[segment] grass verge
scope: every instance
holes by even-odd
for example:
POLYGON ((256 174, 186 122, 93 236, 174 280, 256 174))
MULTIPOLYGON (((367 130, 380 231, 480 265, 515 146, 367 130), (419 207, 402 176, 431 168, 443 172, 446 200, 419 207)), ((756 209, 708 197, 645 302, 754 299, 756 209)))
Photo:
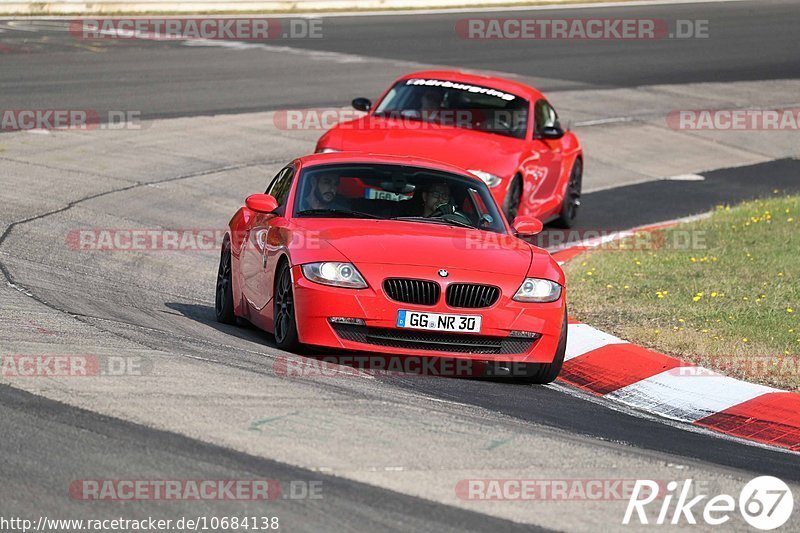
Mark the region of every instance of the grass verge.
POLYGON ((734 377, 798 391, 800 378, 800 196, 777 196, 748 202, 735 206, 718 206, 709 218, 626 240, 580 255, 565 265, 568 283, 570 312, 575 318, 643 346, 693 362, 734 377))

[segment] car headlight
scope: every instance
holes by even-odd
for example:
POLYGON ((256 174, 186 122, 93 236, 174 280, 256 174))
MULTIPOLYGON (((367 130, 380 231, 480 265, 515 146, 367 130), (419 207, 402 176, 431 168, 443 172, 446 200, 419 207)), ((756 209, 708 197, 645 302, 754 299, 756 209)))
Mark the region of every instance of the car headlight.
POLYGON ((467 170, 471 173, 482 180, 491 188, 498 186, 502 182, 502 178, 487 172, 479 170, 467 170))
POLYGON ((316 283, 332 286, 357 289, 366 288, 367 284, 353 264, 342 262, 320 262, 318 263, 311 263, 302 265, 301 268, 304 276, 309 280, 316 283))
POLYGON ((341 150, 330 148, 325 147, 327 148, 322 148, 317 150, 317 153, 333 153, 340 152, 341 150))
POLYGON ((559 284, 549 280, 534 278, 526 278, 512 299, 521 302, 530 302, 545 303, 555 301, 561 297, 562 288, 559 284))

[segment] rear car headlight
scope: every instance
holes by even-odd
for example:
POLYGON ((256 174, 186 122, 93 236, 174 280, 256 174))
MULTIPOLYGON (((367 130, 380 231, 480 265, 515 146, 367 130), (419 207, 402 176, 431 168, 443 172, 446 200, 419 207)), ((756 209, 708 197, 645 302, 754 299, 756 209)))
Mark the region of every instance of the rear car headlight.
POLYGON ((482 180, 491 188, 498 186, 502 182, 502 178, 490 173, 484 171, 478 170, 467 170, 471 173, 482 180))
POLYGON ((560 298, 562 290, 561 285, 550 280, 534 278, 526 278, 512 299, 519 302, 529 302, 544 303, 556 301, 560 298))
POLYGON ((301 266, 303 274, 308 280, 320 284, 339 287, 361 289, 367 287, 367 284, 353 264, 344 262, 320 262, 305 264, 301 266))

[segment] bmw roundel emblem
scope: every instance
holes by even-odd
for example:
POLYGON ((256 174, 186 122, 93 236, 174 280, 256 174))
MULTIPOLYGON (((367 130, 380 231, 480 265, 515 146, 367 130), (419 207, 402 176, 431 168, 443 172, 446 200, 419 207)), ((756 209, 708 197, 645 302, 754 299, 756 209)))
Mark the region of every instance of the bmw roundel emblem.
POLYGON ((443 278, 449 277, 448 276, 449 274, 447 270, 443 269, 441 269, 438 271, 438 275, 443 278))

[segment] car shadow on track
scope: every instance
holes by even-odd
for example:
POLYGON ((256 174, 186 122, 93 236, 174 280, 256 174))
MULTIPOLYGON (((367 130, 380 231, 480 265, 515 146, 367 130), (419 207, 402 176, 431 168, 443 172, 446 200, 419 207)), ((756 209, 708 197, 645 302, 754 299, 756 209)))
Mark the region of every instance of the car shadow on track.
MULTIPOLYGON (((403 378, 425 377, 501 381, 507 383, 516 383, 500 369, 486 361, 431 356, 427 354, 398 355, 304 347, 302 351, 293 353, 287 352, 276 359, 277 370, 291 377, 328 377, 345 374, 360 375, 370 375, 374 377, 403 378)), ((277 350, 273 335, 259 329, 245 320, 239 319, 238 327, 217 323, 213 306, 179 302, 167 302, 165 306, 185 317, 228 335, 232 335, 241 339, 266 345, 277 350)))
POLYGON ((210 327, 225 334, 234 336, 246 340, 266 344, 275 349, 274 336, 255 327, 244 319, 238 319, 236 326, 232 325, 222 324, 216 320, 215 311, 213 306, 198 304, 179 302, 166 302, 165 306, 185 317, 210 327))

